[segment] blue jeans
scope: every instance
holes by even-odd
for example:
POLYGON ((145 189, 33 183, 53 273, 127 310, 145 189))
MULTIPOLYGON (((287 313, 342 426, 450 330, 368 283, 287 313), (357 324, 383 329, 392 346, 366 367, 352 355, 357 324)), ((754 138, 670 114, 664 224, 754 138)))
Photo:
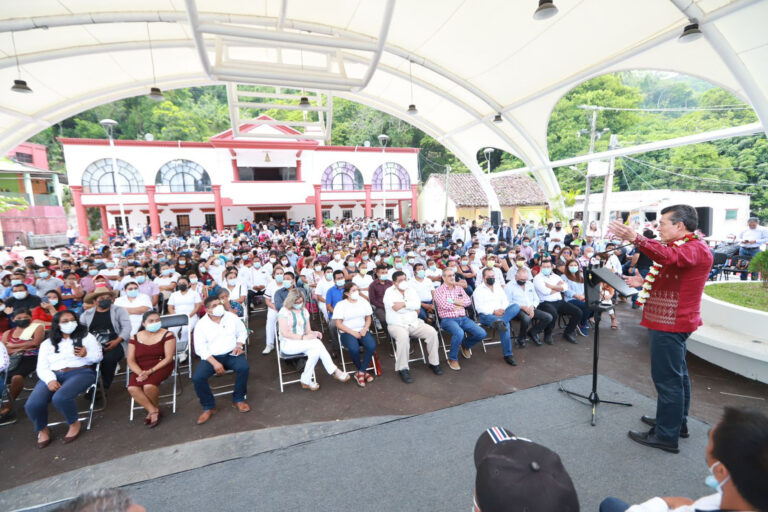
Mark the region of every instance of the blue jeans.
POLYGON ((599 507, 599 512, 624 512, 631 506, 623 501, 619 499, 612 497, 608 497, 602 501, 599 507))
POLYGON ((43 430, 48 425, 48 405, 51 401, 56 409, 60 411, 65 418, 68 425, 75 423, 78 418, 78 408, 75 400, 78 395, 84 393, 94 382, 96 378, 96 371, 91 368, 84 367, 80 369, 63 372, 54 372, 57 380, 62 386, 55 392, 51 392, 44 381, 39 379, 25 405, 25 411, 34 424, 35 432, 43 430))
MULTIPOLYGON (((427 318, 427 312, 424 307, 421 307, 418 314, 418 317, 426 322, 427 318)), ((427 304, 432 304, 431 300, 427 301, 422 301, 422 303, 427 304)))
POLYGON ((673 333, 649 329, 651 357, 651 376, 658 394, 656 416, 657 423, 655 429, 656 436, 663 441, 677 444, 682 424, 686 423, 690 404, 690 381, 685 358, 686 354, 686 340, 691 333, 673 333))
MULTIPOLYGON (((213 356, 217 361, 223 365, 225 369, 234 371, 235 375, 235 383, 233 395, 233 403, 244 402, 247 391, 247 382, 249 374, 249 366, 244 353, 239 356, 233 356, 228 353, 226 354, 213 356)), ((215 408, 215 399, 210 387, 208 380, 215 372, 213 366, 207 361, 203 359, 193 374, 193 380, 195 391, 204 410, 210 410, 215 408)))
POLYGON ((441 328, 445 330, 451 334, 451 345, 449 353, 449 359, 456 361, 458 357, 459 348, 461 344, 468 350, 486 337, 486 331, 465 315, 458 318, 450 318, 442 319, 440 323, 441 328), (468 337, 465 341, 465 330, 468 337))
POLYGON ((595 313, 587 307, 586 303, 574 298, 567 301, 570 304, 577 306, 581 311, 581 319, 579 322, 579 326, 582 330, 587 329, 589 324, 588 319, 595 313))
POLYGON ((365 372, 370 366, 373 355, 376 348, 376 342, 369 331, 362 338, 358 339, 348 333, 340 331, 340 335, 342 344, 349 352, 353 363, 359 372, 365 372), (362 355, 360 349, 362 345, 363 350, 362 355))
POLYGON ((491 326, 493 322, 500 320, 506 324, 507 328, 506 332, 499 331, 499 335, 504 356, 513 356, 513 351, 511 339, 512 330, 509 322, 516 317, 520 310, 519 304, 512 304, 507 307, 504 313, 501 317, 490 314, 477 314, 481 324, 487 326, 491 326))
MULTIPOLYGON (((760 247, 751 248, 741 247, 739 250, 739 258, 743 259, 750 260, 760 252, 760 247)), ((740 280, 747 280, 748 272, 742 272, 740 275, 740 280)), ((757 273, 752 273, 752 279, 757 281, 757 273)))

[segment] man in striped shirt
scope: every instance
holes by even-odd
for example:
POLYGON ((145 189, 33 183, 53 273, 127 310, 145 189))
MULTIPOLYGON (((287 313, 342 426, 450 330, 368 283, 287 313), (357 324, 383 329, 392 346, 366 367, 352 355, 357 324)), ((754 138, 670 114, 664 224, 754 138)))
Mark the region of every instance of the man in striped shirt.
POLYGON ((466 360, 471 358, 471 347, 486 338, 486 331, 473 321, 467 317, 465 308, 470 306, 471 300, 462 287, 456 285, 455 272, 453 268, 447 267, 443 272, 443 284, 434 291, 434 300, 440 320, 440 327, 451 334, 451 346, 448 359, 448 366, 453 370, 461 370, 458 360, 459 349, 466 360))

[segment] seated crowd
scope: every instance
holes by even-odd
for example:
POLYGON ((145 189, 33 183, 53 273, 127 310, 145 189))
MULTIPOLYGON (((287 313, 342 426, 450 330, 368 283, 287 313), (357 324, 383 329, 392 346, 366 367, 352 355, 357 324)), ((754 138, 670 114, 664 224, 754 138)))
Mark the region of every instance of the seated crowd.
MULTIPOLYGON (((593 313, 586 307, 581 268, 599 259, 616 273, 642 271, 644 262, 607 242, 580 237, 577 225, 560 241, 532 235, 527 223, 512 231, 506 222, 495 230, 489 223, 447 222, 442 226, 410 224, 404 228, 385 221, 367 219, 339 221, 334 227, 315 228, 306 221, 262 223, 248 232, 196 233, 153 240, 113 238, 108 244, 80 245, 46 251, 44 262, 30 256, 8 261, 0 273, 0 372, 3 394, 0 425, 16 421, 16 402, 34 371, 39 380, 24 406, 35 427, 40 448, 49 444, 48 403, 52 402, 70 425, 64 442, 73 441, 81 431, 75 398, 87 390, 92 393, 97 370, 104 393, 113 386, 118 368, 128 369, 127 391, 146 412, 145 424, 151 428, 160 422, 159 385, 173 374, 174 365, 196 354, 193 376, 194 388, 203 410, 197 423, 206 423, 217 410, 209 378, 231 371, 235 376, 232 404, 240 413, 251 410, 246 402, 249 367, 245 356, 250 326, 265 334, 264 355, 278 348, 299 369, 301 387, 315 392, 320 388, 315 376, 317 362, 340 383, 351 378, 333 362, 340 350, 350 361, 352 379, 360 388, 373 384, 379 363, 375 353, 378 341, 391 339, 397 372, 405 383, 414 382, 408 366, 414 343, 422 344, 430 370, 441 376, 439 352, 442 343, 449 369, 460 371, 459 355, 470 360, 473 346, 495 335, 500 339, 503 361, 515 367, 514 348, 554 343, 553 333, 559 316, 565 323, 563 338, 572 344, 588 333, 593 313), (164 326, 162 315, 180 315, 188 327, 164 326), (311 327, 312 314, 322 318, 330 336, 311 327), (265 322, 262 315, 249 323, 249 311, 266 309, 265 322)), ((613 290, 605 288, 603 299, 613 305, 613 290)), ((612 327, 619 327, 611 310, 612 327)))

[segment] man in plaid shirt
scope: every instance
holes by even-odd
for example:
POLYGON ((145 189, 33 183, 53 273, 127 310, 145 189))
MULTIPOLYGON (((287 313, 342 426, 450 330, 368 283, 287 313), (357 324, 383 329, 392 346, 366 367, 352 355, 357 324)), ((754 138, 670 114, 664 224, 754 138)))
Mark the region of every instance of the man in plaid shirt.
POLYGON ((451 334, 451 346, 448 359, 448 366, 454 370, 461 370, 458 360, 459 348, 463 356, 467 359, 471 358, 471 347, 486 338, 486 331, 466 316, 465 308, 470 306, 471 300, 462 287, 458 286, 455 279, 455 270, 448 266, 443 272, 443 284, 434 290, 434 300, 440 320, 440 327, 451 334))

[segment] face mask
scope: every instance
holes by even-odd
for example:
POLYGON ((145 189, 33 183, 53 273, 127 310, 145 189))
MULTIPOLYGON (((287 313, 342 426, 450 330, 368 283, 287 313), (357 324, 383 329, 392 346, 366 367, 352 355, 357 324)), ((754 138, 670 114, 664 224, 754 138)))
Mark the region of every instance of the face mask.
POLYGON ((490 277, 485 279, 486 284, 490 286, 493 286, 495 282, 495 278, 494 277, 490 277))
POLYGON ((111 300, 107 298, 108 299, 102 299, 98 300, 97 304, 100 309, 107 309, 109 308, 111 304, 111 300))
POLYGON ((235 286, 237 283, 237 279, 228 279, 227 282, 229 286, 235 286))
POLYGON ((341 255, 334 255, 334 260, 339 261, 341 260, 341 255))
POLYGON ((222 260, 220 259, 215 259, 213 262, 214 266, 221 266, 222 264, 222 260))
POLYGON ((71 322, 67 322, 59 324, 60 331, 66 334, 70 334, 76 330, 78 324, 74 321, 69 321, 71 322))
POLYGON ((551 268, 542 268, 541 271, 542 275, 547 276, 548 276, 551 274, 552 270, 551 268))
POLYGON ((397 286, 401 291, 405 291, 407 288, 407 282, 403 280, 404 281, 399 282, 397 286))
POLYGON ((31 319, 25 319, 21 320, 16 320, 15 322, 18 327, 24 328, 28 327, 31 323, 31 319))
POLYGON ((225 309, 223 305, 219 304, 220 305, 215 306, 211 313, 216 317, 220 317, 224 315, 225 309))
POLYGON ((99 258, 97 258, 94 260, 96 264, 101 264, 103 261, 103 259, 99 258))
POLYGON ((584 257, 588 259, 591 259, 593 257, 593 253, 585 253, 584 257))
POLYGON ((18 279, 15 279, 11 280, 11 285, 16 286, 14 285, 22 284, 22 280, 18 279))
POLYGON ((436 265, 432 264, 434 265, 430 265, 429 268, 431 271, 435 271, 437 269, 436 265))
POLYGON ((524 241, 523 244, 524 247, 526 247, 530 245, 530 242, 524 241))
POLYGON ((96 269, 92 269, 90 270, 89 271, 89 275, 94 276, 98 274, 98 270, 96 269))
POLYGON ((316 272, 320 272, 322 270, 322 266, 318 265, 314 266, 315 273, 316 272))
POLYGON ((108 262, 104 265, 108 268, 113 268, 115 266, 114 262, 108 262))
POLYGON ((199 280, 195 277, 191 278, 190 279, 190 283, 193 285, 197 284, 199 280))
POLYGON ((57 298, 51 298, 53 299, 49 299, 49 303, 53 306, 56 306, 58 303, 59 302, 57 298))
POLYGON ((335 281, 336 286, 341 287, 343 287, 344 286, 346 281, 343 279, 339 279, 335 281))
POLYGON ((271 257, 273 258, 269 258, 270 263, 274 264, 277 260, 278 259, 271 257))
POLYGON ((183 292, 187 290, 188 289, 188 285, 186 283, 182 283, 177 285, 177 287, 179 291, 183 292))
POLYGON ((136 277, 137 282, 140 284, 144 283, 146 281, 146 277, 142 275, 136 277))
POLYGON ((179 260, 179 265, 182 266, 186 265, 186 260, 179 260))
POLYGON ((298 310, 302 309, 303 305, 303 303, 295 303, 292 305, 293 309, 298 310))
POLYGON ((199 269, 201 273, 205 273, 206 271, 206 267, 204 266, 200 266, 199 269))
POLYGON ((163 269, 161 272, 162 275, 166 276, 171 274, 171 270, 169 269, 163 269))
POLYGON ((486 264, 488 268, 493 268, 495 266, 495 262, 493 261, 488 261, 486 264))
POLYGON ((395 264, 395 268, 400 269, 404 268, 403 267, 403 264, 399 262, 395 264))
POLYGON ((288 261, 286 260, 282 260, 281 263, 281 265, 286 266, 288 266, 288 261))
POLYGON ((278 283, 282 283, 284 278, 282 274, 280 274, 275 276, 275 281, 278 283))
POLYGON ((569 269, 570 272, 574 274, 578 272, 579 268, 577 267, 570 266, 569 269))
POLYGON ((154 333, 159 331, 162 326, 162 324, 159 320, 158 322, 151 323, 146 325, 145 327, 147 331, 154 333))
POLYGON ((368 260, 369 256, 367 255, 363 255, 362 258, 363 262, 364 261, 368 260))
POLYGON ((516 282, 519 286, 524 287, 527 282, 527 280, 517 280, 516 282))
POLYGON ((139 293, 139 290, 137 289, 131 289, 126 292, 128 297, 133 298, 134 298, 138 297, 139 293))
POLYGON ((18 300, 22 300, 26 298, 27 296, 27 292, 21 291, 17 292, 13 292, 13 297, 18 300))
POLYGON ((356 301, 357 300, 360 298, 360 295, 358 291, 355 291, 349 294, 351 299, 356 301))
POLYGON ((49 273, 47 272, 40 272, 39 275, 40 278, 44 279, 48 277, 49 275, 49 273))
POLYGON ((381 257, 377 254, 374 259, 375 262, 379 262, 381 259, 381 257))
POLYGON ((719 482, 714 475, 713 471, 715 466, 721 463, 718 461, 708 468, 710 475, 706 477, 704 484, 722 494, 722 488, 730 479, 730 474, 723 482, 719 482))
POLYGON ((284 281, 282 284, 283 288, 285 289, 289 289, 293 286, 293 282, 291 281, 284 281))
POLYGON ((466 266, 467 264, 468 266, 469 261, 465 259, 463 260, 461 260, 461 264, 466 266))
POLYGON ((425 276, 425 271, 423 270, 418 270, 416 273, 417 277, 421 279, 423 279, 425 276))

